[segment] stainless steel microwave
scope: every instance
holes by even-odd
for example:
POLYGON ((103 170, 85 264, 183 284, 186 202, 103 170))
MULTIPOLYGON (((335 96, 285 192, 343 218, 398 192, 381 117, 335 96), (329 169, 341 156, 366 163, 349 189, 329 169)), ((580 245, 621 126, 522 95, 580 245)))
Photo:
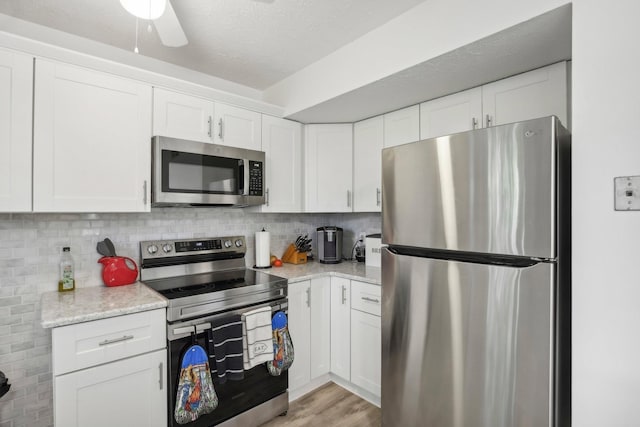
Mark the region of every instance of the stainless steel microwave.
POLYGON ((240 207, 264 204, 264 173, 265 153, 261 151, 243 149, 207 143, 183 140, 155 135, 152 140, 152 206, 185 206, 226 205, 240 207))

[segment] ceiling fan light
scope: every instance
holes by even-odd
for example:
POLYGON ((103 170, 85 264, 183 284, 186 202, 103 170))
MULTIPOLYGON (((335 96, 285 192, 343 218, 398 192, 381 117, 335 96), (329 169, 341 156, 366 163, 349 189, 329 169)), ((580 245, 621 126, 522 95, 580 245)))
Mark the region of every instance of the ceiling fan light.
POLYGON ((139 18, 149 20, 157 19, 164 14, 167 0, 119 0, 124 9, 133 15, 139 18))

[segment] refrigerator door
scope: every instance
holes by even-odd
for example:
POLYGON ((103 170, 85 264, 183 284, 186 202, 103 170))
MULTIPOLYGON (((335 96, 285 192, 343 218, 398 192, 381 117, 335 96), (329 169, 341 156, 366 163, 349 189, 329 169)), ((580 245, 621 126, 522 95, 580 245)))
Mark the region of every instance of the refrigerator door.
POLYGON ((553 350, 554 264, 544 263, 524 268, 518 268, 396 255, 383 248, 382 255, 382 423, 383 427, 404 426, 454 427, 472 426, 479 427, 553 426, 553 350))
POLYGON ((382 160, 383 176, 383 204, 382 227, 383 243, 416 247, 546 258, 557 258, 555 236, 557 187, 556 183, 557 135, 567 135, 554 116, 509 125, 499 126, 421 141, 383 150, 382 160))

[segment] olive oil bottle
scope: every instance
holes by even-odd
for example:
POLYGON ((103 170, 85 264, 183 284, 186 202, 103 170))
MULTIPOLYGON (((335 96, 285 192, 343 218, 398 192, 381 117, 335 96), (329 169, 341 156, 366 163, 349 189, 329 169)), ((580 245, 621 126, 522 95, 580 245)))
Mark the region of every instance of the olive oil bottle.
POLYGON ((58 286, 58 291, 61 292, 72 291, 75 289, 74 270, 74 264, 73 259, 70 253, 70 247, 63 247, 63 254, 60 263, 60 274, 58 286))

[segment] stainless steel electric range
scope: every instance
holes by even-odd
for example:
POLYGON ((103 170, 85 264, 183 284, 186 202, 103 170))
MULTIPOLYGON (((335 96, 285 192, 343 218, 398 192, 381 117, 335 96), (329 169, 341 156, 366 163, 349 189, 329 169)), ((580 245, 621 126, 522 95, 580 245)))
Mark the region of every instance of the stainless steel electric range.
MULTIPOLYGON (((182 356, 188 347, 197 342, 206 349, 206 332, 217 319, 234 314, 239 314, 259 307, 270 306, 273 312, 280 310, 287 313, 287 279, 245 268, 246 240, 242 235, 212 238, 144 241, 140 243, 141 259, 141 281, 167 298, 168 384, 168 426, 175 427, 179 425, 174 419, 175 400, 182 356)), ((244 380, 214 384, 219 400, 217 409, 186 425, 191 427, 226 426, 256 426, 288 411, 288 375, 286 371, 278 377, 270 376, 264 364, 245 371, 244 380)))

